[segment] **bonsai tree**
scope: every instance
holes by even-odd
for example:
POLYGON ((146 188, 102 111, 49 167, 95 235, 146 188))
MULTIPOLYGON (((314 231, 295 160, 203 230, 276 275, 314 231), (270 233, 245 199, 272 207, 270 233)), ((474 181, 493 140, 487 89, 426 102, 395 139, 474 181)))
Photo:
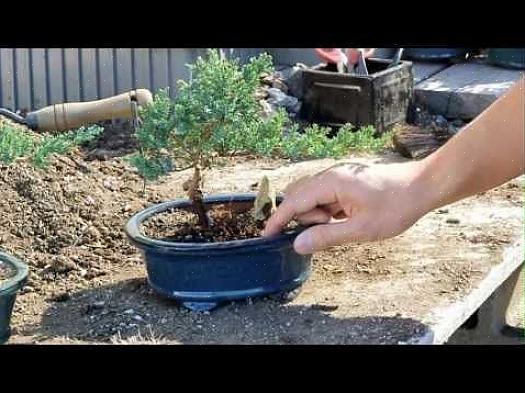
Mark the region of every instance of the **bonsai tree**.
MULTIPOLYGON (((357 133, 352 125, 343 126, 335 137, 329 137, 330 129, 313 124, 300 132, 297 124, 291 125, 287 114, 282 108, 267 119, 261 115, 262 111, 256 93, 261 84, 261 77, 265 74, 272 72, 272 61, 270 55, 264 54, 252 59, 248 64, 241 66, 238 61, 225 58, 216 50, 210 50, 206 59, 200 58, 190 68, 191 76, 189 82, 179 81, 177 96, 173 101, 166 90, 161 90, 155 95, 153 103, 142 108, 140 114, 141 121, 136 131, 139 151, 130 157, 130 161, 138 170, 144 181, 144 192, 147 180, 155 180, 173 170, 193 168, 193 175, 182 185, 193 205, 201 225, 206 229, 210 224, 202 199, 203 171, 212 165, 214 157, 246 153, 295 159, 330 157, 338 158, 353 150, 373 150, 383 148, 390 137, 386 134, 378 139, 374 137, 375 131, 370 127, 364 128, 357 133)), ((261 183, 264 190, 266 180, 261 183)))
POLYGON ((271 57, 265 54, 253 59, 242 67, 237 60, 227 60, 216 50, 210 50, 206 59, 199 58, 194 65, 190 65, 191 78, 189 82, 179 81, 177 99, 171 100, 166 89, 155 96, 153 104, 142 109, 141 114, 142 121, 136 132, 140 152, 131 157, 131 163, 136 166, 145 181, 157 179, 171 170, 175 160, 184 167, 193 167, 193 174, 182 186, 193 204, 201 225, 206 229, 210 224, 202 199, 203 170, 210 167, 214 155, 232 154, 244 146, 243 135, 247 127, 258 120, 260 109, 255 94, 262 72, 271 72, 271 57))
POLYGON ((147 268, 148 280, 157 291, 181 301, 190 310, 210 310, 223 301, 248 297, 274 294, 278 291, 290 291, 306 280, 310 266, 310 256, 296 254, 293 250, 293 238, 303 229, 299 226, 291 225, 285 236, 255 241, 261 234, 262 224, 276 206, 275 194, 266 176, 259 182, 259 192, 255 198, 236 195, 217 199, 218 204, 228 203, 231 210, 219 205, 216 210, 209 208, 216 222, 212 225, 203 202, 203 172, 212 165, 215 157, 240 153, 293 158, 317 157, 346 154, 347 148, 368 140, 353 137, 349 128, 331 139, 328 129, 314 125, 299 133, 299 124, 291 125, 287 112, 281 111, 264 117, 258 101, 265 94, 257 94, 262 73, 271 71, 270 57, 264 55, 254 59, 244 66, 220 56, 217 51, 211 51, 206 59, 199 59, 191 68, 190 82, 179 82, 177 98, 171 100, 166 89, 155 95, 154 102, 140 111, 141 122, 136 131, 139 151, 131 157, 131 163, 136 166, 145 181, 155 179, 174 169, 192 168, 192 176, 183 184, 189 200, 177 200, 151 206, 132 217, 126 226, 126 233, 139 249, 149 251, 143 254, 147 266, 162 265, 162 269, 147 268), (240 255, 233 255, 229 247, 222 247, 230 240, 239 240, 240 255), (186 243, 186 247, 164 247, 166 241, 186 243), (192 286, 195 291, 188 287, 188 263, 192 266, 192 286), (207 243, 208 252, 202 253, 202 243, 207 243), (160 239, 159 248, 150 245, 160 239), (194 214, 186 214, 190 204, 194 214), (202 292, 207 292, 213 296, 202 297, 202 292), (200 226, 194 224, 197 214, 200 226), (155 215, 161 219, 149 221, 155 215), (182 214, 172 215, 175 210, 182 214), (252 206, 245 203, 253 200, 252 206), (292 263, 294 268, 285 268, 292 263), (267 274, 268 270, 278 274, 267 274))

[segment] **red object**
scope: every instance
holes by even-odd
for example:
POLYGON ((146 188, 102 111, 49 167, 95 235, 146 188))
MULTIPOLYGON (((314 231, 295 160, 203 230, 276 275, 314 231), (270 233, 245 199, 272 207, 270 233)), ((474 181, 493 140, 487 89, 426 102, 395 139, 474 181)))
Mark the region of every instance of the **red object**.
MULTIPOLYGON (((338 48, 316 48, 315 50, 317 54, 321 59, 323 61, 327 63, 336 64, 344 60, 344 54, 342 50, 338 48)), ((354 48, 348 48, 346 55, 349 63, 354 65, 358 63, 359 57, 359 53, 358 49, 354 48)), ((367 58, 372 57, 376 48, 372 48, 365 52, 364 57, 367 58)))
POLYGON ((344 55, 341 49, 335 48, 316 48, 315 50, 317 54, 321 59, 323 61, 327 63, 336 64, 344 60, 344 55))
MULTIPOLYGON (((359 61, 359 50, 356 48, 349 48, 347 51, 346 55, 349 63, 354 65, 358 63, 359 61)), ((375 48, 370 48, 368 51, 364 51, 364 57, 365 59, 370 57, 373 56, 374 52, 375 52, 375 48)))

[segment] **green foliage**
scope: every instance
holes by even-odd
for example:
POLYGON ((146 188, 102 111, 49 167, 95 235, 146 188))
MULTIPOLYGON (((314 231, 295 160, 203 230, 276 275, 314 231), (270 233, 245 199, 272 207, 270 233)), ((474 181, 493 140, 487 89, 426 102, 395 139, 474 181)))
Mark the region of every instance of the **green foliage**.
POLYGON ((172 161, 169 157, 153 156, 147 157, 143 155, 139 154, 133 154, 129 159, 130 164, 134 166, 145 180, 155 180, 170 171, 172 167, 172 161))
POLYGON ((103 128, 98 126, 83 127, 78 130, 56 135, 46 135, 40 136, 28 131, 25 127, 3 120, 0 124, 0 161, 9 164, 18 158, 24 158, 29 157, 34 166, 40 168, 45 168, 49 163, 49 157, 53 154, 65 154, 75 147, 90 141, 94 139, 102 133, 103 128))
POLYGON ((179 81, 177 99, 171 100, 166 90, 161 90, 155 95, 153 103, 141 111, 142 122, 136 133, 140 151, 130 158, 130 163, 136 167, 145 180, 154 180, 172 170, 174 162, 185 166, 209 166, 214 155, 224 156, 240 153, 298 159, 332 157, 337 158, 354 151, 377 151, 386 147, 391 139, 391 133, 377 137, 372 126, 356 130, 350 125, 343 126, 335 137, 329 137, 330 129, 313 124, 300 133, 298 125, 291 124, 286 111, 282 109, 269 118, 263 118, 255 93, 260 86, 261 76, 273 71, 271 56, 265 54, 251 60, 248 64, 241 66, 238 61, 222 58, 217 50, 211 50, 205 59, 200 58, 190 67, 191 73, 190 82, 179 81))
POLYGON ((370 126, 357 130, 350 124, 343 126, 336 135, 330 137, 331 129, 314 124, 306 128, 303 132, 299 132, 298 125, 292 125, 286 132, 288 117, 284 111, 280 111, 271 119, 255 123, 247 134, 244 152, 265 156, 278 156, 295 160, 313 158, 324 158, 328 157, 337 158, 341 157, 352 152, 378 152, 389 146, 392 136, 391 132, 385 133, 377 137, 374 128, 370 126))
POLYGON ((379 136, 377 136, 374 127, 368 126, 361 128, 356 132, 351 125, 346 125, 340 129, 333 141, 334 147, 334 154, 339 155, 345 154, 352 151, 371 152, 378 152, 390 146, 392 141, 393 133, 392 131, 385 132, 379 136))
POLYGON ((295 132, 289 134, 283 139, 282 148, 282 155, 286 158, 297 159, 331 157, 332 140, 328 137, 328 133, 331 131, 330 128, 322 127, 316 124, 315 124, 306 128, 303 133, 295 132))
POLYGON ((39 168, 45 168, 49 163, 49 157, 53 154, 57 154, 61 155, 67 153, 74 148, 78 146, 91 141, 97 137, 103 132, 103 128, 95 125, 96 126, 82 127, 77 130, 55 135, 44 135, 36 145, 31 155, 31 160, 34 165, 39 168))
POLYGON ((28 155, 32 150, 35 143, 34 136, 25 130, 24 127, 8 121, 4 121, 0 119, 0 161, 6 164, 10 164, 17 159, 28 155))
POLYGON ((259 79, 262 73, 272 71, 270 55, 264 55, 251 59, 248 64, 241 66, 238 61, 221 58, 218 51, 211 50, 206 59, 199 58, 194 65, 190 66, 192 78, 189 82, 179 81, 178 94, 175 104, 176 132, 176 142, 182 151, 187 153, 187 160, 192 163, 196 158, 209 156, 211 152, 216 151, 221 155, 232 154, 244 146, 244 135, 248 125, 259 119, 260 108, 255 95, 256 90, 260 83, 259 79))
MULTIPOLYGON (((256 154, 268 157, 274 155, 278 155, 280 147, 281 147, 285 128, 289 121, 288 116, 285 110, 281 109, 271 117, 268 119, 258 119, 248 124, 245 131, 242 135, 243 139, 242 147, 237 150, 242 152, 256 154)), ((296 128, 290 131, 296 131, 296 128)))
POLYGON ((166 174, 173 166, 169 153, 172 143, 173 132, 175 127, 174 114, 174 104, 169 96, 168 89, 162 89, 154 97, 153 103, 142 108, 140 112, 141 124, 137 129, 135 135, 137 139, 140 151, 129 158, 130 164, 137 168, 142 177, 146 180, 154 180, 161 176, 166 174))
POLYGON ((136 132, 136 136, 141 147, 147 150, 157 150, 169 148, 170 140, 172 132, 175 126, 174 115, 174 108, 173 103, 169 96, 169 90, 166 88, 155 94, 152 105, 147 105, 140 110, 141 123, 136 132))
POLYGON ((259 56, 255 58, 250 59, 249 63, 243 67, 242 71, 245 83, 249 91, 255 91, 256 88, 260 86, 260 77, 264 74, 269 74, 274 71, 273 62, 271 55, 264 53, 259 56))
POLYGON ((130 157, 130 162, 146 180, 153 180, 163 175, 173 167, 171 160, 175 158, 178 163, 194 166, 209 166, 212 157, 216 152, 221 155, 232 154, 242 149, 246 142, 246 135, 251 126, 259 121, 259 105, 255 97, 255 92, 260 83, 261 73, 272 71, 271 56, 264 55, 251 59, 248 64, 241 66, 237 60, 223 59, 217 50, 210 50, 206 59, 199 58, 195 64, 189 66, 191 73, 191 81, 178 81, 178 94, 175 100, 170 99, 165 89, 155 94, 154 102, 142 110, 140 114, 142 121, 136 133, 139 149, 138 153, 130 157))

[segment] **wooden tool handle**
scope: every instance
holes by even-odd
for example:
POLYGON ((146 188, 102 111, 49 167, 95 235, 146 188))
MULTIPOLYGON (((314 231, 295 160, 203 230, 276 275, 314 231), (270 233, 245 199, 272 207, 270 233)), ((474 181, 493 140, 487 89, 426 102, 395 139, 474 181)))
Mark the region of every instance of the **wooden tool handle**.
POLYGON ((34 130, 43 131, 62 131, 78 127, 92 123, 119 118, 120 119, 128 119, 133 117, 134 113, 134 104, 142 106, 152 102, 153 98, 151 92, 145 89, 139 89, 111 97, 94 101, 57 104, 29 113, 25 119, 28 126, 34 130))

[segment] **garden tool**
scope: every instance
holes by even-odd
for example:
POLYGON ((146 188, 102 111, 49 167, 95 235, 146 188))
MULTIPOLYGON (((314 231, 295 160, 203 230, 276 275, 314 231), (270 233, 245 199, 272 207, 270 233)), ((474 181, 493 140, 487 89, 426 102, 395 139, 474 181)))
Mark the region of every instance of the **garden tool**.
POLYGON ((23 116, 3 108, 0 108, 0 114, 35 131, 63 131, 79 127, 83 125, 90 124, 113 119, 130 119, 135 120, 137 116, 137 108, 148 104, 153 101, 152 93, 146 89, 137 89, 125 93, 99 100, 84 102, 78 102, 57 104, 40 109, 36 111, 30 112, 23 116))
POLYGON ((358 62, 355 68, 355 73, 358 75, 362 75, 366 76, 369 75, 365 59, 364 49, 360 48, 359 49, 359 53, 358 62))
POLYGON ((389 64, 388 68, 390 68, 394 67, 398 65, 401 59, 403 52, 403 48, 399 48, 396 52, 391 63, 389 64))
POLYGON ((316 48, 315 51, 320 58, 327 63, 337 65, 337 68, 340 73, 344 72, 345 65, 348 73, 355 73, 358 75, 368 75, 368 72, 365 59, 371 57, 375 51, 374 47, 365 51, 364 47, 356 50, 352 48, 348 49, 346 54, 339 48, 316 48))
MULTIPOLYGON (((359 75, 369 75, 367 68, 365 58, 368 56, 366 56, 363 48, 359 48, 359 53, 358 62, 356 68, 356 74, 359 75)), ((393 58, 391 62, 388 66, 387 68, 391 68, 397 66, 399 63, 401 59, 403 52, 403 48, 399 48, 395 53, 393 58)))
MULTIPOLYGON (((369 75, 366 64, 366 58, 372 55, 373 51, 366 53, 363 48, 358 48, 358 59, 356 67, 355 67, 357 75, 369 75)), ((403 48, 399 48, 395 53, 391 62, 387 68, 391 68, 397 66, 401 59, 403 52, 403 48)))
POLYGON ((344 59, 338 62, 336 66, 339 73, 344 73, 348 66, 348 63, 346 58, 344 58, 344 59))

